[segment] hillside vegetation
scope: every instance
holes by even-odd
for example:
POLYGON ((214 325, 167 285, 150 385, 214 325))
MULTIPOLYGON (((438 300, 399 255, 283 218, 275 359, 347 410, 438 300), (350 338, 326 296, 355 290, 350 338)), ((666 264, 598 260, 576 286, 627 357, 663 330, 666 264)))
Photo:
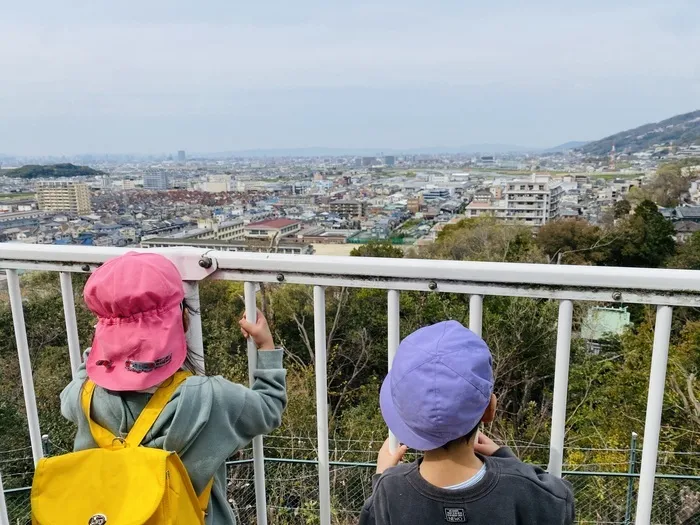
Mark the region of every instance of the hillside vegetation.
POLYGON ((587 144, 580 148, 583 153, 591 155, 607 155, 610 151, 614 143, 617 152, 625 152, 636 153, 647 149, 657 144, 671 143, 675 146, 689 146, 700 142, 700 109, 692 112, 675 116, 657 123, 651 123, 618 133, 587 144))
POLYGON ((85 177, 100 175, 102 172, 86 166, 79 166, 69 163, 60 163, 62 164, 42 165, 26 165, 16 169, 8 170, 3 173, 6 177, 29 179, 48 178, 62 178, 85 177))

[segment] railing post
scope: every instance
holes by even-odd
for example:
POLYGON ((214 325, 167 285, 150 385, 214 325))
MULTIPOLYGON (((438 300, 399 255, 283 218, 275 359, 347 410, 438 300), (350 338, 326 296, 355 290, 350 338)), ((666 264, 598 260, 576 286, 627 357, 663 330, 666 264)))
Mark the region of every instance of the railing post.
POLYGON ((480 337, 482 336, 483 301, 483 296, 479 295, 471 295, 469 302, 470 307, 469 310, 469 329, 474 333, 480 337))
POLYGON ((33 457, 35 465, 43 457, 42 442, 34 388, 31 363, 27 338, 19 279, 16 270, 7 269, 6 274, 17 347, 23 391, 33 457))
MULTIPOLYGON (((388 313, 387 317, 388 321, 388 370, 391 370, 394 358, 400 342, 400 298, 398 290, 388 290, 388 313)), ((390 449, 393 453, 398 447, 398 441, 391 431, 389 431, 390 449)))
POLYGON ((628 468, 628 475, 629 473, 626 500, 625 525, 630 525, 631 521, 632 502, 633 498, 634 478, 632 475, 635 471, 636 459, 636 449, 638 436, 636 432, 632 432, 630 446, 630 456, 628 468))
POLYGON ((2 479, 2 475, 0 471, 0 525, 10 525, 9 519, 9 515, 4 494, 4 489, 2 479))
POLYGON ((185 293, 185 299, 188 305, 192 309, 189 313, 189 325, 186 335, 188 348, 193 354, 202 373, 205 371, 205 364, 203 343, 201 317, 201 313, 199 291, 199 286, 197 281, 184 281, 183 285, 185 293))
POLYGON ((552 415, 552 425, 550 439, 550 452, 548 472, 554 476, 561 477, 563 458, 563 452, 565 433, 568 381, 570 354, 571 332, 573 312, 573 303, 569 300, 562 300, 559 305, 557 340, 555 364, 555 372, 552 415))
POLYGON ((71 369, 73 378, 75 378, 79 367, 82 361, 81 355, 74 298, 71 274, 68 272, 60 272, 60 281, 64 311, 65 322, 71 369))
POLYGON ((314 286, 313 296, 314 300, 315 365, 317 422, 318 462, 319 495, 320 515, 320 525, 330 525, 331 521, 329 467, 328 419, 327 372, 326 309, 325 288, 320 286, 314 286))
MULTIPOLYGON (((253 440, 254 472, 254 482, 256 501, 256 513, 258 525, 267 525, 267 519, 266 504, 265 471, 263 441, 262 436, 256 436, 253 440)), ((257 319, 256 290, 255 283, 249 282, 244 282, 244 292, 246 316, 247 320, 252 323, 256 323, 257 319)), ((249 380, 251 387, 254 381, 254 372, 257 367, 257 348, 252 338, 249 338, 247 342, 248 360, 249 380)))
POLYGON ((642 451, 639 486, 635 521, 636 525, 646 525, 650 524, 660 429, 668 355, 673 309, 669 306, 658 306, 656 317, 648 395, 642 451))

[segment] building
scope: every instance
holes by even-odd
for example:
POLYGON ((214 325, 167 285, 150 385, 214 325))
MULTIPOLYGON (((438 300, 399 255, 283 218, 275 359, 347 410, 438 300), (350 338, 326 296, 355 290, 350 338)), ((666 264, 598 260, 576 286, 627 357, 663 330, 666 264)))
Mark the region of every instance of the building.
POLYGON ((428 189, 423 192, 423 197, 424 201, 428 201, 440 199, 448 199, 450 195, 450 190, 446 188, 434 188, 432 189, 428 189))
POLYGON ((178 153, 178 162, 185 162, 186 160, 186 154, 185 150, 179 150, 178 153))
POLYGON ((384 159, 384 165, 387 167, 393 167, 395 164, 395 156, 385 156, 384 159))
POLYGON ((564 191, 560 182, 553 182, 549 176, 538 176, 533 174, 531 178, 511 181, 507 184, 505 193, 506 201, 506 220, 521 222, 534 226, 540 226, 559 217, 559 204, 564 191))
POLYGON ((202 190, 209 193, 220 193, 229 192, 231 188, 231 177, 228 175, 209 175, 207 182, 202 184, 202 190))
POLYGON ((271 239, 287 237, 301 231, 301 222, 289 219, 271 219, 259 222, 251 223, 244 227, 246 239, 271 239))
POLYGON ((423 205, 423 199, 421 195, 415 197, 411 197, 407 199, 407 209, 410 213, 414 214, 418 213, 423 205))
POLYGON ((87 184, 70 181, 51 181, 37 183, 37 199, 39 209, 43 211, 60 211, 69 212, 80 215, 91 213, 91 207, 89 190, 87 184))
POLYGON ((226 241, 213 239, 209 240, 184 238, 185 239, 171 238, 152 238, 141 242, 142 248, 159 248, 179 246, 191 246, 208 250, 240 252, 267 252, 287 254, 303 254, 310 255, 314 254, 314 249, 312 245, 305 242, 299 242, 295 240, 282 240, 271 247, 269 242, 265 242, 260 240, 246 240, 226 241))
POLYGON ((626 307, 622 308, 608 307, 593 307, 589 309, 586 317, 581 324, 581 338, 585 340, 589 351, 595 354, 599 354, 601 350, 605 348, 606 340, 611 336, 618 336, 623 334, 625 330, 630 324, 630 315, 626 307))
POLYGON ((490 201, 486 202, 478 201, 473 201, 467 205, 464 213, 467 218, 475 218, 483 216, 490 216, 498 218, 504 218, 506 215, 506 201, 502 200, 500 201, 490 201))
POLYGON ((329 210, 331 213, 335 213, 344 218, 358 218, 367 216, 367 203, 365 202, 354 200, 337 200, 329 203, 329 210))
POLYGON ((167 173, 159 171, 158 172, 152 171, 144 174, 143 185, 144 189, 164 191, 169 188, 169 184, 168 177, 167 173))
POLYGON ((376 161, 376 157, 362 157, 362 166, 365 167, 370 167, 374 165, 376 161))

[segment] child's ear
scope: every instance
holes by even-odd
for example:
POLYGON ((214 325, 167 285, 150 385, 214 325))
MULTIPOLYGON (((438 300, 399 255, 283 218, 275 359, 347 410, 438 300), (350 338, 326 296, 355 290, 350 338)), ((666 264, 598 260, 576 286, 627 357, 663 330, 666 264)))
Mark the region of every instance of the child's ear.
POLYGON ((182 316, 184 331, 187 332, 189 327, 189 313, 187 309, 188 308, 184 308, 182 312, 182 316))
POLYGON ((485 423, 491 423, 495 418, 497 406, 497 398, 495 394, 491 394, 490 402, 483 416, 481 421, 485 423))

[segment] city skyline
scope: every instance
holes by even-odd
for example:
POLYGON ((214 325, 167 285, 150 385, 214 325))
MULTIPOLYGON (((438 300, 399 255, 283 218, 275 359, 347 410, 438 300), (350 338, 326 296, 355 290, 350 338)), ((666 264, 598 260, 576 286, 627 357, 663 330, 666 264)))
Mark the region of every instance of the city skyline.
POLYGON ((0 155, 54 155, 187 152, 214 152, 259 149, 326 148, 404 150, 440 147, 454 150, 469 144, 510 144, 525 148, 548 148, 568 141, 595 140, 619 131, 697 109, 700 91, 700 44, 700 37, 692 22, 700 17, 700 6, 690 0, 675 0, 668 5, 622 1, 613 6, 597 0, 582 6, 562 6, 548 0, 529 2, 526 9, 513 1, 490 7, 443 1, 428 7, 422 2, 386 0, 377 4, 361 2, 338 6, 307 0, 295 4, 233 5, 217 0, 204 7, 180 1, 154 1, 145 6, 132 0, 119 3, 97 1, 72 9, 43 0, 7 8, 0 23, 5 46, 0 47, 0 70, 5 73, 0 89, 0 155))

